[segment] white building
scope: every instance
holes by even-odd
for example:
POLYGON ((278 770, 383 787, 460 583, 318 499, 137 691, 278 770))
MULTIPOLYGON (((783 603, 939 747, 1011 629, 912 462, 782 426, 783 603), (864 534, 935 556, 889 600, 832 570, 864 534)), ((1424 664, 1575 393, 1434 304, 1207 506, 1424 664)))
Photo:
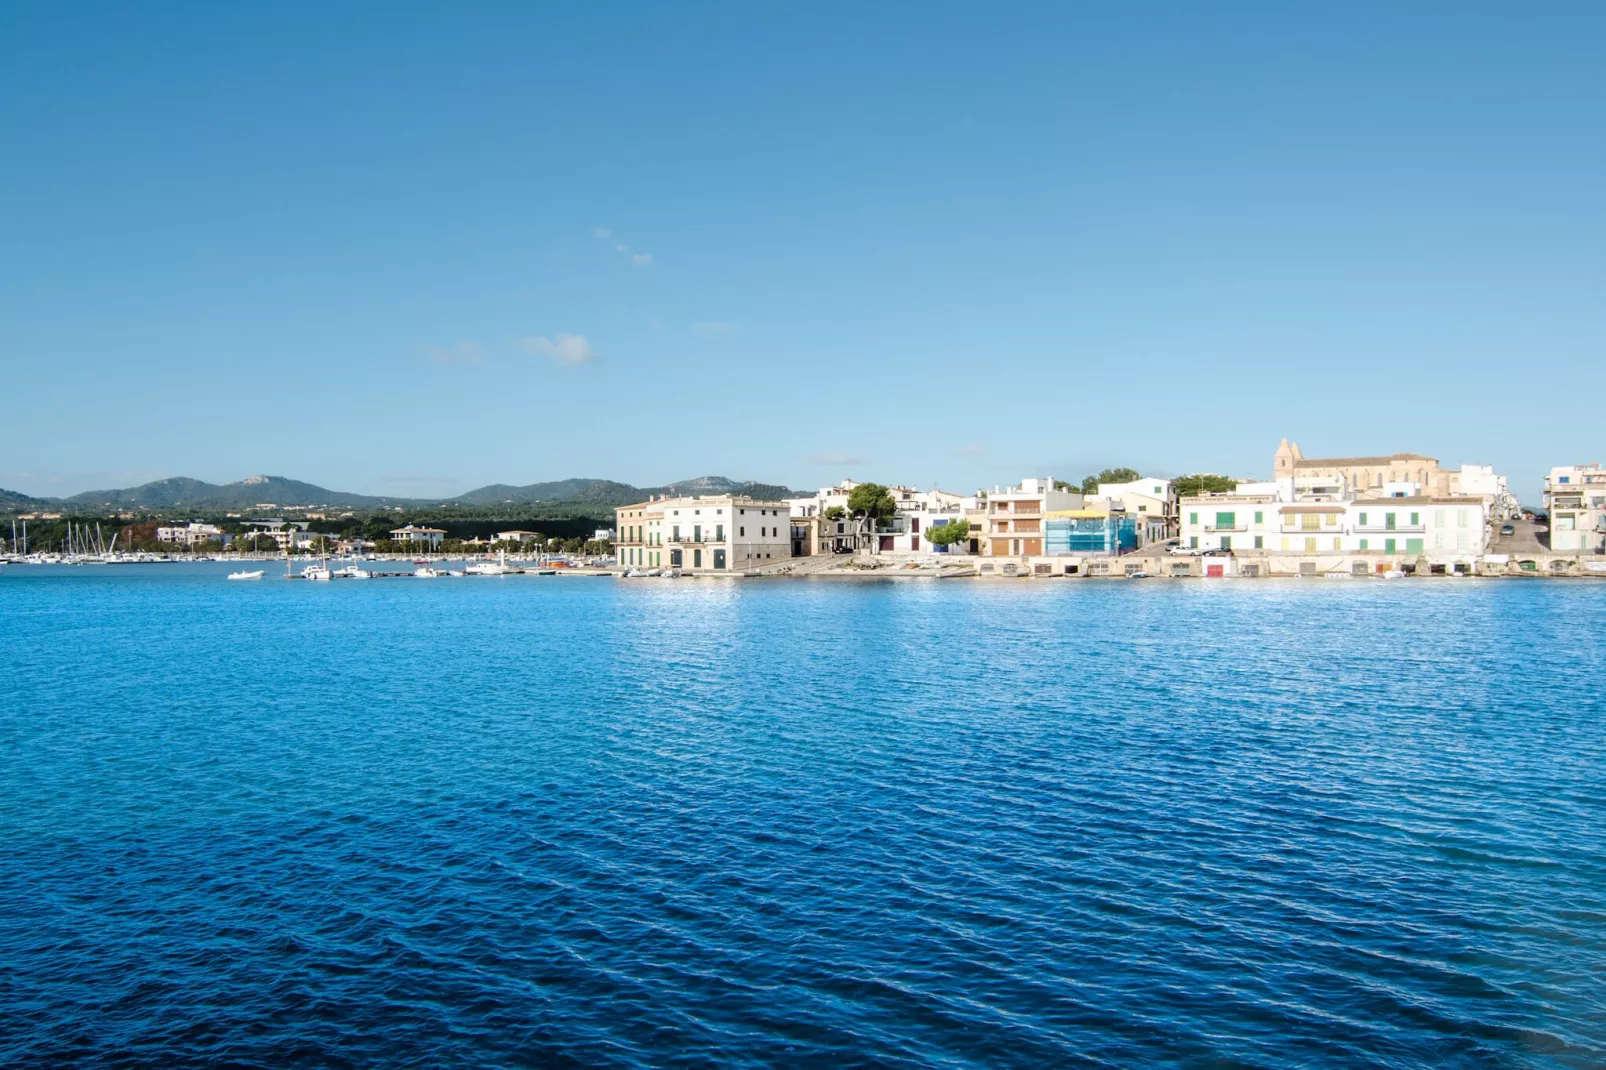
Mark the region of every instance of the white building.
POLYGON ((1093 495, 1088 496, 1089 503, 1107 503, 1111 511, 1123 513, 1137 522, 1140 545, 1163 540, 1177 531, 1176 514, 1177 498, 1171 481, 1148 476, 1125 483, 1099 483, 1093 495))
POLYGON ((1510 492, 1506 477, 1496 474, 1491 466, 1468 464, 1463 463, 1460 469, 1457 492, 1461 495, 1483 497, 1489 502, 1491 513, 1494 518, 1502 520, 1519 516, 1521 511, 1519 502, 1510 492))
POLYGON ((1551 551, 1595 553, 1606 553, 1606 471, 1597 463, 1552 468, 1545 481, 1544 505, 1549 517, 1551 551))
POLYGON ((421 545, 431 550, 438 549, 447 534, 445 530, 408 524, 401 528, 391 530, 389 534, 392 541, 413 546, 421 545))
POLYGON ((653 511, 662 514, 656 529, 646 534, 660 538, 663 548, 662 566, 697 573, 728 573, 757 568, 791 558, 791 512, 787 502, 758 500, 735 495, 713 495, 662 500, 650 503, 653 511))
POLYGON ((1377 554, 1409 560, 1426 556, 1431 563, 1469 562, 1488 551, 1490 504, 1483 496, 1424 496, 1414 483, 1370 488, 1373 493, 1361 498, 1348 488, 1343 477, 1288 477, 1269 483, 1241 483, 1234 492, 1184 497, 1181 502, 1181 545, 1188 549, 1246 554, 1271 553, 1310 556, 1377 554))
POLYGON ((521 544, 544 539, 544 536, 537 532, 518 529, 495 532, 494 538, 495 542, 501 542, 521 544))
POLYGON ((162 526, 157 528, 157 541, 165 544, 182 545, 188 547, 212 541, 225 542, 221 529, 214 525, 196 522, 189 522, 183 526, 162 526))

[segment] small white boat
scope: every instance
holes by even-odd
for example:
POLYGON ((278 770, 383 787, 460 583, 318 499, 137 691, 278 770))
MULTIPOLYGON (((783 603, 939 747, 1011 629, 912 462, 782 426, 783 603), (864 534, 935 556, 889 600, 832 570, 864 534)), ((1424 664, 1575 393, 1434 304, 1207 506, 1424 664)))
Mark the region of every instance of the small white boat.
POLYGON ((468 575, 481 576, 501 576, 506 575, 511 571, 505 566, 496 562, 480 562, 467 565, 463 572, 468 575))
POLYGON ((1392 569, 1383 573, 1383 577, 1387 579, 1399 579, 1404 578, 1406 574, 1403 570, 1396 569, 1392 569))
POLYGON ((323 582, 331 581, 333 573, 324 565, 308 565, 298 576, 302 579, 323 582))
POLYGON ((258 570, 250 571, 242 570, 228 574, 227 579, 232 581, 255 580, 260 580, 264 574, 264 570, 258 570))
POLYGON ((349 579, 372 579, 372 573, 352 564, 336 570, 332 574, 334 578, 349 579))
POLYGON ((415 569, 413 575, 417 578, 423 578, 428 579, 433 578, 437 578, 443 574, 439 571, 426 566, 415 569))

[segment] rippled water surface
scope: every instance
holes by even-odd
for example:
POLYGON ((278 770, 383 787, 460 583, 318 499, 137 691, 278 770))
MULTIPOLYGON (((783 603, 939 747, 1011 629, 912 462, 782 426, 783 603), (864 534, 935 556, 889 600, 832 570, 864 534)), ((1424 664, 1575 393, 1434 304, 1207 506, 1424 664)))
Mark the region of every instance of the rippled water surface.
POLYGON ((1585 582, 1097 583, 619 581, 561 578, 234 584, 205 567, 12 568, 0 587, 0 1064, 188 1066, 847 1065, 1602 1066, 1606 1057, 1606 588, 1585 582))

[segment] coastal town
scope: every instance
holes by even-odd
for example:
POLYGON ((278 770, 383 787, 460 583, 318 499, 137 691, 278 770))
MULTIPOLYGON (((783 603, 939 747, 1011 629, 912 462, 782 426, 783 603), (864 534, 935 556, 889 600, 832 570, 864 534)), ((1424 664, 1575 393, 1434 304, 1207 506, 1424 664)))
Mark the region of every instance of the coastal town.
POLYGON ((1220 476, 1146 477, 1130 469, 1109 470, 1075 484, 1043 474, 967 494, 845 479, 810 495, 768 499, 740 493, 658 494, 613 509, 613 524, 561 538, 517 526, 462 537, 428 523, 368 521, 369 538, 350 525, 342 535, 314 529, 321 515, 232 518, 227 525, 195 519, 154 524, 136 545, 132 525, 113 531, 70 520, 54 545, 29 547, 26 515, 13 523, 7 561, 46 564, 185 560, 203 556, 242 561, 283 558, 292 577, 503 575, 524 572, 633 578, 887 576, 991 579, 1365 577, 1370 578, 1511 576, 1606 577, 1606 470, 1597 463, 1557 466, 1547 473, 1540 508, 1524 508, 1491 466, 1466 464, 1453 469, 1422 453, 1311 458, 1285 437, 1273 453, 1269 480, 1240 480, 1220 476), (420 567, 394 572, 359 568, 356 560, 403 560, 420 567), (294 555, 320 559, 297 573, 287 564, 294 555), (463 561, 461 568, 435 567, 447 559, 463 561), (329 558, 346 559, 344 568, 328 568, 329 558))
POLYGON ((1554 467, 1546 477, 1542 511, 1524 510, 1492 467, 1468 464, 1446 469, 1435 458, 1416 453, 1317 458, 1284 439, 1275 452, 1269 481, 1210 480, 1208 487, 1143 476, 1076 487, 1045 474, 969 494, 843 481, 807 497, 767 502, 733 497, 666 498, 633 504, 616 511, 616 563, 632 570, 670 569, 680 573, 829 574, 864 570, 1000 578, 1110 577, 1142 578, 1491 576, 1495 575, 1606 576, 1606 470, 1595 464, 1554 467))

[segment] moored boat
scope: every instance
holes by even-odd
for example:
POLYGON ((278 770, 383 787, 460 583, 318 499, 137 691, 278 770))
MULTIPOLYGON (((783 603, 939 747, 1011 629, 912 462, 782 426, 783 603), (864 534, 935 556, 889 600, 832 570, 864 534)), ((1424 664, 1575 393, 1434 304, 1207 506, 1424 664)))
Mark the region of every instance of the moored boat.
POLYGON ((228 574, 227 579, 232 581, 253 580, 260 580, 264 574, 264 570, 242 570, 228 574))

